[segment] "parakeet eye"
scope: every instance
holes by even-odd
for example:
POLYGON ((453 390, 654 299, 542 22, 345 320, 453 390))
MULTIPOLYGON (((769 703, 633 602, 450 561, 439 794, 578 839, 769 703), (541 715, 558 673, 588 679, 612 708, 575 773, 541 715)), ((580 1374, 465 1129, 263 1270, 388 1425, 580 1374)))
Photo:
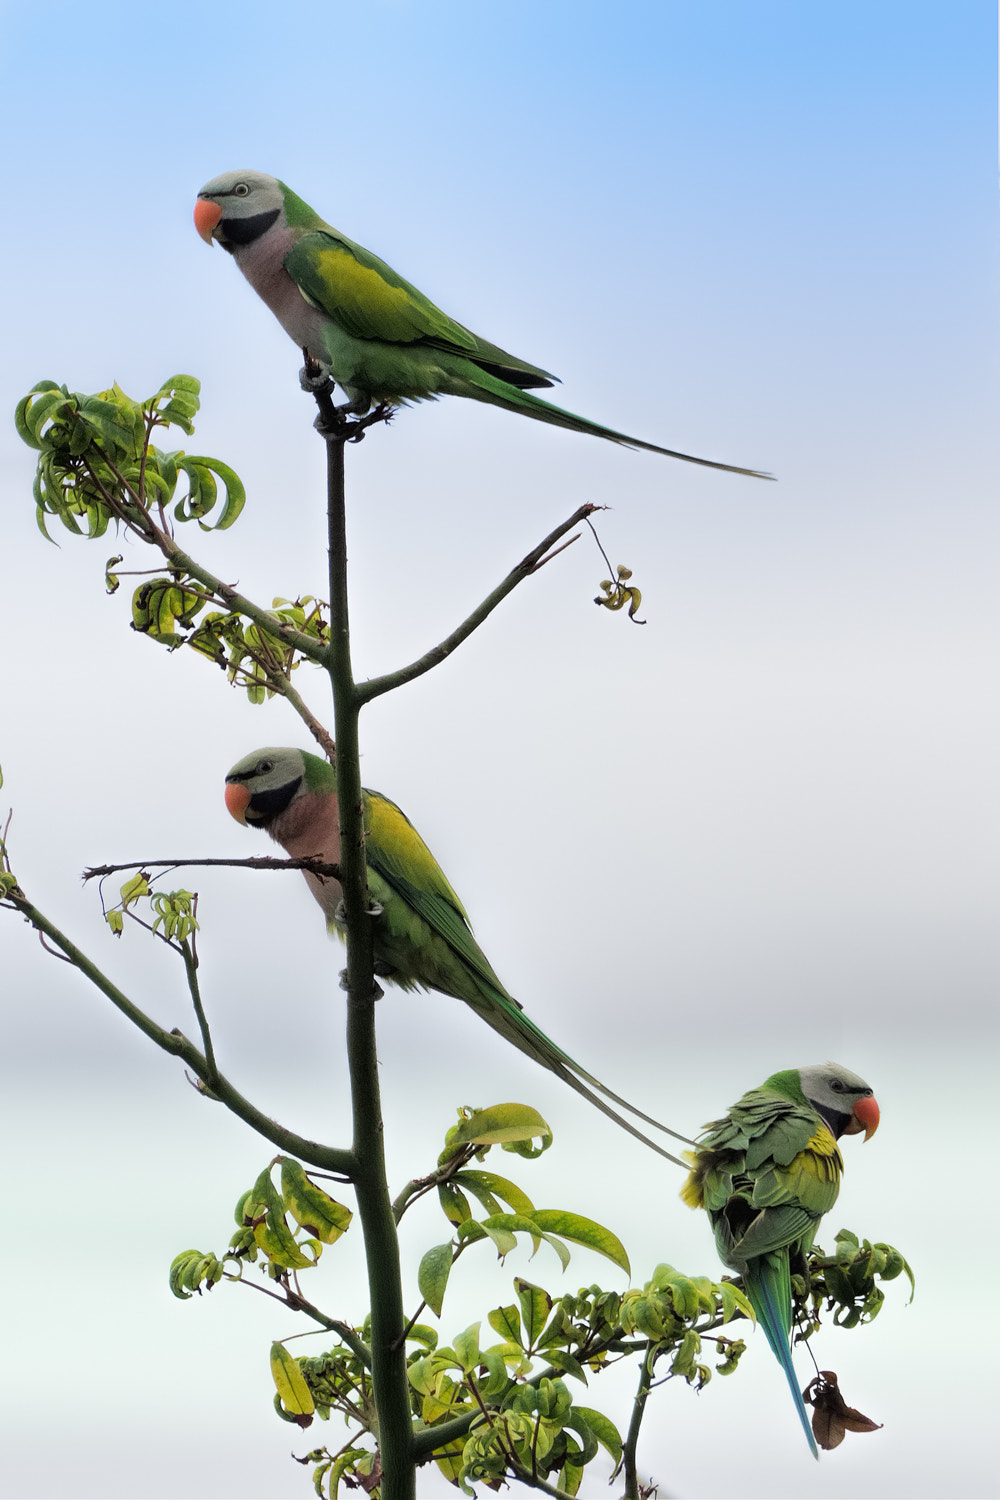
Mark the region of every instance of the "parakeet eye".
POLYGON ((258 773, 267 774, 274 768, 274 763, 269 759, 262 759, 258 764, 258 773))
POLYGON ((233 189, 234 195, 242 197, 248 196, 251 190, 249 184, 242 182, 238 182, 233 189))
POLYGON ((838 1078, 831 1079, 831 1087, 834 1092, 844 1092, 846 1087, 843 1081, 838 1078))

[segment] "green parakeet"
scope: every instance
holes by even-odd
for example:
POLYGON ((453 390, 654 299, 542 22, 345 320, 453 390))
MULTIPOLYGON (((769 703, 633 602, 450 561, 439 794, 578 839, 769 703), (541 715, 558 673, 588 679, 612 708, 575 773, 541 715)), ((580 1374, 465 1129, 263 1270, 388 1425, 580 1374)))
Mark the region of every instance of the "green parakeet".
MULTIPOLYGON (((622 1118, 592 1091, 597 1091, 650 1124, 683 1141, 689 1139, 660 1124, 605 1087, 550 1040, 507 992, 473 937, 464 908, 427 846, 399 808, 379 793, 363 790, 369 891, 382 910, 373 927, 377 974, 405 989, 430 988, 467 1002, 504 1039, 550 1070, 633 1135, 673 1162, 684 1165, 622 1118)), ((314 857, 335 864, 340 859, 340 830, 335 770, 319 757, 294 748, 264 748, 247 755, 226 776, 226 806, 236 821, 266 830, 294 858, 314 857)), ((329 929, 344 937, 340 884, 306 871, 305 879, 326 915, 329 929)))
POLYGON ((784 1371, 813 1455, 819 1457, 791 1358, 792 1303, 791 1274, 793 1262, 802 1263, 813 1242, 821 1217, 832 1207, 838 1195, 843 1164, 837 1142, 841 1136, 864 1132, 866 1141, 879 1126, 879 1110, 871 1089, 859 1076, 836 1064, 829 1063, 774 1073, 761 1087, 748 1091, 723 1118, 707 1126, 695 1153, 688 1153, 694 1165, 680 1196, 692 1207, 705 1207, 713 1227, 719 1256, 725 1264, 742 1276, 748 1297, 771 1348, 784 1371))
POLYGON ((238 266, 296 344, 320 364, 347 393, 352 411, 366 412, 373 402, 406 403, 448 394, 471 398, 555 425, 706 466, 764 478, 758 471, 701 459, 636 439, 575 415, 529 394, 530 388, 550 387, 556 377, 479 337, 449 317, 377 257, 330 226, 280 180, 263 173, 247 170, 226 173, 208 182, 199 193, 194 214, 196 229, 209 244, 214 240, 232 254, 238 266))

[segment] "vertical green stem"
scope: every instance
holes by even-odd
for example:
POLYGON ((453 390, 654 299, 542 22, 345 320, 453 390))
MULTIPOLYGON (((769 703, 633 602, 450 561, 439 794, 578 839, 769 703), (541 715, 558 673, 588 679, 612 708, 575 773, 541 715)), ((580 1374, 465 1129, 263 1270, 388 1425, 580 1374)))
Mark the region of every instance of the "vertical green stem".
POLYGON ((652 1383, 652 1371, 651 1356, 654 1345, 650 1340, 643 1353, 638 1389, 634 1400, 630 1425, 623 1447, 623 1457, 625 1480, 624 1500, 642 1500, 643 1491, 639 1482, 637 1466, 637 1448, 640 1429, 652 1383))
POLYGON ((385 1170, 376 1044, 373 934, 366 875, 358 732, 359 706, 350 658, 344 470, 344 439, 327 439, 331 632, 329 667, 334 703, 337 784, 340 816, 340 873, 347 928, 347 1043, 353 1111, 353 1151, 357 1164, 354 1182, 365 1245, 371 1304, 371 1369, 382 1471, 382 1500, 411 1500, 415 1493, 415 1470, 403 1331, 405 1326, 398 1241, 385 1170))

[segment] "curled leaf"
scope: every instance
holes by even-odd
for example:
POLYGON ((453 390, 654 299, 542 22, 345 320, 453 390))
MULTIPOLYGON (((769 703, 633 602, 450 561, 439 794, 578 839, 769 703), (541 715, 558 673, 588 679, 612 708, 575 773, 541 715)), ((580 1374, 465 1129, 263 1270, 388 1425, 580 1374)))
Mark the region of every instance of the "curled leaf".
POLYGON ((538 1112, 529 1106, 516 1103, 503 1103, 480 1110, 467 1109, 460 1112, 459 1123, 448 1132, 446 1138, 446 1151, 442 1153, 441 1162, 453 1156, 457 1147, 470 1144, 491 1146, 495 1144, 510 1146, 528 1146, 533 1156, 546 1149, 552 1138, 551 1129, 538 1112), (530 1143, 537 1138, 543 1142, 539 1148, 532 1148, 530 1143))
POLYGON ((841 1444, 847 1432, 868 1432, 880 1430, 882 1426, 846 1404, 839 1388, 836 1372, 825 1370, 812 1380, 803 1393, 803 1400, 814 1407, 812 1422, 813 1433, 819 1446, 825 1450, 832 1450, 841 1444))

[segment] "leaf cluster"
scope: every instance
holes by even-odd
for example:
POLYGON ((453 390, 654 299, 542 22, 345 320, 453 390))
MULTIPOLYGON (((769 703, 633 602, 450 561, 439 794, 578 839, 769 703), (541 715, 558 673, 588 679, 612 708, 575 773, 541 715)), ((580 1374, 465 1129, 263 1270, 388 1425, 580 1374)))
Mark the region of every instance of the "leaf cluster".
POLYGON ((793 1293, 809 1324, 809 1330, 820 1327, 819 1312, 823 1304, 837 1326, 848 1328, 873 1321, 884 1304, 884 1293, 876 1283, 892 1281, 902 1274, 907 1277, 911 1290, 911 1302, 915 1289, 914 1273, 908 1262, 896 1248, 884 1243, 861 1240, 849 1230, 841 1229, 835 1237, 836 1250, 833 1257, 827 1257, 819 1247, 815 1247, 810 1257, 808 1286, 802 1276, 793 1277, 793 1293))
MULTIPOLYGON (((551 1143, 551 1131, 539 1113, 527 1105, 503 1104, 480 1110, 462 1109, 433 1173, 407 1185, 395 1203, 398 1218, 421 1197, 433 1191, 453 1237, 425 1252, 417 1274, 421 1300, 404 1333, 415 1455, 419 1462, 435 1461, 443 1476, 469 1494, 476 1480, 495 1487, 508 1477, 555 1483, 567 1495, 577 1494, 585 1469, 603 1448, 617 1465, 623 1454, 623 1437, 609 1417, 576 1399, 575 1391, 620 1359, 642 1352, 648 1379, 658 1359, 667 1360, 667 1378, 677 1376, 700 1388, 711 1375, 700 1359, 703 1337, 735 1317, 753 1315, 739 1288, 659 1266, 643 1288, 617 1292, 595 1284, 561 1296, 518 1275, 513 1278, 514 1299, 487 1312, 493 1341, 482 1338, 482 1321, 461 1329, 445 1344, 433 1327, 418 1320, 426 1307, 440 1318, 453 1266, 474 1244, 490 1244, 502 1261, 523 1235, 536 1251, 546 1243, 564 1271, 570 1260, 569 1242, 591 1249, 630 1275, 627 1251, 612 1230, 569 1210, 538 1208, 520 1185, 482 1165, 493 1147, 535 1158, 551 1143)), ((296 1280, 350 1224, 350 1212, 327 1195, 295 1160, 278 1156, 236 1206, 237 1230, 223 1256, 190 1249, 174 1259, 169 1280, 175 1295, 184 1299, 225 1279, 240 1280, 247 1262, 261 1261, 261 1270, 290 1309, 306 1313, 341 1337, 321 1355, 294 1358, 280 1341, 272 1345, 270 1363, 278 1415, 303 1427, 338 1413, 352 1430, 343 1448, 309 1453, 317 1494, 335 1496, 340 1482, 377 1488, 376 1425, 368 1349, 371 1319, 354 1328, 337 1323, 304 1300, 296 1280), (271 1172, 281 1164, 280 1189, 271 1172)), ((717 1337, 717 1368, 724 1374, 736 1367, 743 1342, 717 1337)))
MULTIPOLYGON (((131 628, 172 650, 187 645, 222 668, 231 682, 245 689, 251 703, 260 704, 276 693, 295 698, 288 679, 303 655, 322 662, 329 643, 328 605, 310 595, 291 599, 276 596, 269 611, 258 607, 192 561, 175 543, 168 509, 176 522, 196 520, 203 529, 227 529, 238 519, 245 502, 245 489, 234 470, 219 459, 159 449, 151 440, 157 428, 174 424, 190 435, 199 405, 199 381, 178 374, 143 402, 132 399, 118 385, 94 395, 75 393, 44 379, 18 405, 16 419, 19 436, 39 453, 33 490, 39 525, 47 537, 46 518, 54 514, 73 534, 102 537, 112 522, 163 552, 169 567, 154 571, 133 590, 131 628)), ((110 595, 120 589, 122 553, 105 563, 105 588, 110 595)))
POLYGON ((237 610, 208 608, 225 603, 178 569, 172 574, 152 578, 137 587, 132 599, 132 628, 173 650, 186 644, 225 670, 230 682, 245 688, 249 701, 257 706, 284 689, 285 681, 300 663, 301 655, 281 633, 281 627, 290 626, 322 647, 328 643, 329 631, 324 602, 308 595, 294 600, 276 597, 267 616, 277 627, 272 631, 260 623, 249 621, 237 610))
POLYGON ((172 1293, 183 1301, 202 1289, 209 1290, 224 1277, 239 1281, 244 1263, 254 1263, 262 1256, 264 1273, 272 1280, 286 1280, 286 1272, 309 1269, 318 1264, 324 1246, 334 1243, 350 1226, 352 1211, 329 1196, 294 1158, 277 1156, 260 1174, 252 1187, 240 1196, 234 1213, 238 1228, 221 1258, 195 1250, 182 1251, 171 1263, 169 1282, 172 1293), (280 1167, 280 1189, 275 1184, 271 1172, 276 1165, 280 1167))
POLYGON ((146 531, 145 520, 154 509, 162 516, 171 505, 175 521, 197 521, 203 529, 226 529, 236 520, 245 502, 245 491, 236 473, 220 460, 157 448, 150 440, 154 429, 174 425, 190 436, 199 406, 200 382, 192 376, 175 375, 147 400, 134 401, 117 384, 95 395, 74 393, 50 380, 41 380, 17 406, 15 420, 19 436, 39 454, 33 490, 39 527, 47 538, 46 516, 56 516, 69 531, 94 538, 103 535, 113 519, 146 531), (219 502, 220 486, 225 499, 212 523, 205 521, 219 502))

